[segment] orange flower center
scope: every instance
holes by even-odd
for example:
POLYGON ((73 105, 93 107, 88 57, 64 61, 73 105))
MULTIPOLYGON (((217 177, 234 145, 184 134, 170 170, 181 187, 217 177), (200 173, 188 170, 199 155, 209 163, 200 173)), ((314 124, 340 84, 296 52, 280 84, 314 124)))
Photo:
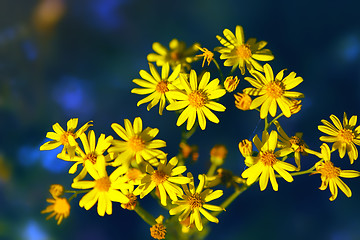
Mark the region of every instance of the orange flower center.
POLYGON ((163 224, 159 223, 158 223, 154 225, 150 228, 150 230, 151 236, 155 239, 165 239, 166 232, 166 228, 163 224))
POLYGON ((69 145, 68 138, 69 135, 73 136, 75 139, 75 136, 73 132, 67 131, 63 133, 60 138, 60 143, 61 141, 62 145, 67 146, 69 145))
POLYGON ((156 86, 156 91, 160 93, 164 93, 169 91, 168 86, 167 88, 168 82, 165 80, 163 80, 159 82, 156 86))
POLYGON ((191 92, 188 97, 189 102, 190 106, 192 106, 196 108, 200 108, 204 106, 205 105, 207 101, 207 97, 205 93, 204 93, 200 91, 196 90, 192 92, 191 92))
POLYGON ((145 146, 145 141, 139 136, 133 136, 128 142, 129 146, 133 151, 137 152, 143 150, 145 146))
POLYGON ((89 153, 91 154, 87 154, 84 159, 84 163, 87 159, 88 160, 93 164, 95 164, 97 159, 97 155, 93 154, 95 153, 89 153))
POLYGON ((283 94, 284 90, 282 86, 281 87, 281 82, 274 81, 267 84, 265 90, 266 88, 266 94, 270 97, 275 99, 281 97, 283 94))
POLYGON ((134 181, 142 178, 142 172, 139 170, 135 168, 132 168, 128 169, 128 170, 126 174, 126 176, 130 181, 134 181))
POLYGON ((136 206, 137 202, 137 198, 134 194, 130 193, 125 196, 129 199, 129 202, 125 204, 121 204, 121 206, 125 209, 130 210, 134 210, 136 206))
POLYGON ((266 166, 273 166, 278 160, 273 152, 261 152, 260 155, 260 161, 266 166))
POLYGON ((196 193, 188 197, 188 204, 190 205, 191 209, 200 208, 204 203, 205 202, 201 199, 200 194, 196 193))
POLYGON ((325 161, 317 170, 319 173, 327 178, 335 178, 339 176, 340 174, 340 168, 334 166, 332 162, 329 161, 325 161))
POLYGON ((54 204, 54 212, 58 214, 60 214, 69 215, 70 211, 70 205, 67 200, 66 198, 56 198, 56 200, 54 204))
POLYGON ((160 170, 155 170, 153 174, 151 176, 151 180, 157 185, 161 184, 167 180, 169 176, 164 172, 160 170))
POLYGON ((252 53, 250 49, 250 45, 246 44, 242 44, 244 45, 241 45, 237 47, 236 48, 236 53, 239 58, 246 59, 250 58, 252 55, 252 53))
POLYGON ((299 152, 304 152, 305 144, 303 140, 296 136, 292 136, 289 141, 292 145, 296 145, 292 147, 294 148, 295 146, 296 150, 294 151, 299 152))
POLYGON ((180 53, 178 51, 174 51, 170 53, 170 58, 175 61, 179 60, 180 58, 180 53))
POLYGON ((108 192, 109 189, 111 185, 111 183, 109 179, 109 177, 105 177, 101 178, 97 180, 96 179, 95 188, 100 192, 108 192))
POLYGON ((349 129, 341 129, 340 131, 339 129, 338 136, 339 140, 346 143, 351 143, 353 140, 355 136, 353 132, 349 129))

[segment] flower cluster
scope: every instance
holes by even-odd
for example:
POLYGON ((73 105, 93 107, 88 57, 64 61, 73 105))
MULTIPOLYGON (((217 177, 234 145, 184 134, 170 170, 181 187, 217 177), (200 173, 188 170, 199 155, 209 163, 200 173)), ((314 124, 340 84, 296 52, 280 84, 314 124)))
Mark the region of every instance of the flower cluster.
POLYGON ((89 210, 97 203, 97 211, 100 216, 113 214, 113 204, 119 203, 123 209, 133 210, 146 222, 150 225, 150 235, 155 239, 165 239, 167 234, 179 234, 173 239, 183 239, 179 235, 186 234, 186 239, 203 237, 210 231, 203 231, 209 222, 218 223, 217 215, 224 211, 242 192, 258 182, 261 191, 265 190, 270 183, 273 190, 278 192, 282 179, 289 183, 293 182, 295 176, 320 174, 321 182, 320 190, 330 189, 332 202, 338 197, 338 188, 349 198, 352 194, 351 189, 340 179, 360 177, 360 172, 353 170, 344 170, 334 165, 331 154, 337 150, 341 160, 347 155, 352 165, 358 157, 357 147, 360 143, 360 126, 357 126, 357 116, 352 116, 349 120, 345 112, 342 123, 334 114, 330 116, 332 123, 323 119, 317 129, 328 136, 320 136, 320 151, 316 151, 306 143, 302 132, 286 133, 282 116, 287 117, 284 121, 301 111, 303 94, 294 90, 304 80, 293 71, 285 76, 285 68, 275 73, 268 62, 273 60, 274 56, 270 50, 265 48, 267 42, 249 38, 246 42, 242 26, 236 26, 234 34, 226 28, 223 32, 224 37, 217 35, 220 45, 212 51, 196 43, 187 48, 184 42, 174 39, 169 44, 169 49, 157 42, 153 44, 154 53, 147 55, 149 70, 139 70, 140 77, 132 80, 137 85, 131 92, 145 97, 137 102, 137 106, 147 103, 147 111, 159 104, 158 114, 162 115, 164 110, 175 111, 178 117, 175 125, 180 126, 186 122, 186 127, 182 129, 179 152, 175 157, 169 158, 163 149, 167 142, 156 138, 159 132, 158 128, 144 127, 141 117, 136 117, 132 123, 129 119, 124 119, 124 125, 114 123, 110 125, 116 134, 115 137, 102 134, 97 138, 90 121, 77 130, 78 118, 68 120, 66 132, 58 123, 53 125, 54 132, 48 132, 45 137, 52 139, 41 146, 39 150, 51 150, 63 146, 57 158, 74 163, 69 169, 69 174, 77 174, 73 179, 72 190, 66 190, 60 185, 52 185, 50 189, 53 199, 46 199, 51 204, 42 213, 51 213, 48 218, 54 217, 59 223, 69 216, 70 210, 69 202, 79 194, 84 194, 79 201, 79 206, 89 210), (241 141, 237 143, 246 167, 241 173, 226 168, 226 157, 233 157, 224 144, 216 144, 209 152, 209 168, 206 174, 202 172, 197 174, 198 183, 196 188, 193 173, 187 172, 189 163, 196 163, 203 160, 196 144, 191 145, 187 142, 196 131, 198 125, 202 131, 206 129, 208 121, 219 124, 221 115, 213 112, 224 112, 228 107, 220 103, 221 98, 237 89, 241 91, 234 93, 236 111, 258 111, 263 127, 259 132, 259 124, 250 128, 255 128, 251 141, 237 136, 241 141), (157 219, 141 207, 141 200, 150 195, 156 199, 161 207, 167 210, 170 216, 166 219, 161 214, 157 219), (209 203, 223 196, 223 190, 212 190, 220 185, 235 191, 218 206, 209 203), (231 67, 230 72, 225 76, 217 60, 224 60, 223 67, 231 67), (306 159, 307 164, 302 164, 304 158, 309 155, 317 160, 312 163, 306 159), (217 77, 208 68, 215 66, 218 73, 217 77), (303 170, 301 166, 312 164, 311 168, 303 170), (197 67, 196 62, 203 58, 202 63, 197 67), (68 199, 63 194, 72 194, 68 199), (332 143, 331 151, 327 144, 332 143))

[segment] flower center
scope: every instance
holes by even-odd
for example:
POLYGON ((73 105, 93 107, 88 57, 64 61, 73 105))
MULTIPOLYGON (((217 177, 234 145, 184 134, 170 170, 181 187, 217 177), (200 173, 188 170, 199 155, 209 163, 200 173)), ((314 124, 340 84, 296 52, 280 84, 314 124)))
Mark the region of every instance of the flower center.
POLYGON ((139 170, 135 168, 132 168, 128 169, 128 170, 126 174, 126 176, 129 180, 130 181, 134 181, 139 179, 139 181, 142 177, 142 172, 139 170))
POLYGON ((339 176, 340 174, 340 168, 334 166, 332 162, 328 161, 325 161, 318 170, 319 173, 324 176, 328 178, 335 178, 339 176))
POLYGON ((239 58, 246 59, 250 58, 252 55, 250 48, 251 47, 247 44, 242 44, 244 45, 241 45, 237 47, 236 48, 236 53, 239 58))
POLYGON ((124 204, 121 204, 121 206, 125 209, 130 210, 134 210, 136 206, 137 202, 137 198, 134 194, 130 193, 125 196, 129 199, 129 202, 124 204))
POLYGON ((165 80, 163 80, 159 82, 156 86, 156 91, 162 93, 168 92, 169 91, 168 86, 167 88, 168 82, 165 80))
POLYGON ((270 97, 275 99, 280 97, 282 96, 284 91, 282 85, 281 87, 281 82, 277 82, 273 81, 275 82, 271 82, 266 85, 266 94, 270 97))
POLYGON ((296 136, 292 136, 289 141, 292 145, 296 145, 291 147, 296 148, 295 152, 304 152, 305 144, 303 140, 296 136))
POLYGON ((163 224, 159 223, 158 223, 154 225, 150 228, 150 230, 151 236, 155 239, 165 239, 166 229, 166 228, 163 224))
POLYGON ((340 131, 339 129, 338 137, 340 141, 347 143, 351 143, 353 141, 354 137, 355 137, 353 132, 349 129, 341 129, 340 131))
POLYGON ((160 170, 155 170, 153 174, 151 176, 151 180, 157 184, 155 185, 157 185, 161 184, 167 180, 169 176, 164 172, 160 170))
POLYGON ((207 96, 203 92, 196 90, 192 92, 191 92, 188 97, 189 103, 192 106, 196 108, 200 108, 204 106, 206 104, 207 100, 207 96))
POLYGON ((133 136, 128 142, 129 146, 133 151, 137 152, 143 150, 145 146, 145 141, 139 136, 133 136))
POLYGON ((108 177, 104 177, 102 178, 101 178, 97 180, 96 179, 95 188, 100 192, 108 192, 109 189, 111 185, 111 183, 108 177))
POLYGON ((200 208, 204 203, 205 202, 201 199, 200 194, 196 193, 188 197, 188 204, 190 205, 191 209, 200 208))
POLYGON ((73 136, 75 139, 75 136, 73 132, 67 131, 63 133, 60 138, 60 142, 65 146, 68 146, 69 145, 68 138, 69 135, 73 136))
POLYGON ((70 205, 67 200, 66 198, 56 198, 56 200, 54 204, 54 212, 58 214, 62 214, 66 215, 69 214, 70 210, 70 205))
POLYGON ((178 51, 174 51, 170 53, 170 58, 175 61, 179 60, 180 58, 180 53, 178 51))
POLYGON ((91 154, 87 154, 84 159, 84 163, 87 159, 88 160, 93 164, 95 164, 97 159, 97 155, 93 154, 95 153, 89 153, 91 154))
POLYGON ((273 166, 278 160, 273 152, 261 152, 260 155, 260 161, 266 166, 273 166))

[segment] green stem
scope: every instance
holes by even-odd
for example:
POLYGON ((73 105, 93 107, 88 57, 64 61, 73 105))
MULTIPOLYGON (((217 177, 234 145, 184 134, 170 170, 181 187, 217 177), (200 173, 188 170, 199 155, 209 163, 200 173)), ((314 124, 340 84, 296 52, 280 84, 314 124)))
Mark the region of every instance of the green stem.
POLYGON ((213 176, 218 166, 216 164, 212 163, 211 164, 211 165, 206 175, 209 177, 213 176))
MULTIPOLYGON (((236 190, 235 191, 235 192, 226 199, 220 206, 221 207, 225 209, 242 193, 249 188, 250 185, 243 184, 241 187, 236 190)), ((217 212, 212 215, 216 216, 218 215, 222 212, 217 212)))
POLYGON ((268 127, 272 126, 270 125, 272 124, 278 119, 285 114, 282 113, 277 116, 270 122, 268 127))
POLYGON ((147 223, 151 226, 155 225, 156 223, 155 218, 148 212, 144 209, 138 204, 137 204, 134 210, 135 210, 136 213, 147 223))
POLYGON ((74 190, 70 191, 71 190, 67 190, 63 192, 66 193, 72 193, 74 194, 70 197, 68 199, 69 202, 76 197, 77 197, 78 194, 85 193, 89 192, 91 190, 82 190, 78 191, 74 190))
POLYGON ((310 173, 312 173, 315 168, 315 164, 313 167, 307 170, 298 172, 290 173, 292 176, 302 175, 310 173))
POLYGON ((221 80, 222 83, 224 80, 223 74, 221 70, 219 65, 215 59, 213 59, 213 61, 217 68, 219 72, 221 80))

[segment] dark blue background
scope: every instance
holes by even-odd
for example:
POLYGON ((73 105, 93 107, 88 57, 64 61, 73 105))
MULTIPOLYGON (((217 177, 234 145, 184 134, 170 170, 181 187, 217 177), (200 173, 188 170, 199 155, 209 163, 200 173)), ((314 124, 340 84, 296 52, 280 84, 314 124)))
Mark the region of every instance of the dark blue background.
MULTIPOLYGON (((0 176, 0 239, 149 239, 148 226, 135 213, 122 210, 116 203, 113 215, 102 218, 97 215, 96 208, 87 211, 78 207, 78 199, 73 200, 71 215, 58 227, 54 220, 48 221, 39 212, 47 206, 48 188, 51 183, 60 183, 70 187, 72 177, 67 174, 68 164, 56 159, 56 151, 39 152, 39 147, 45 140, 46 132, 52 131, 51 125, 58 122, 65 128, 68 119, 78 117, 81 124, 93 119, 95 132, 115 135, 110 126, 114 122, 122 124, 125 117, 132 121, 136 116, 141 116, 145 126, 160 128, 158 138, 167 141, 166 151, 171 156, 177 154, 181 130, 175 125, 176 117, 174 113, 165 111, 163 116, 159 116, 156 107, 148 113, 145 105, 136 108, 136 102, 142 98, 129 92, 136 86, 130 80, 140 77, 138 73, 141 69, 148 70, 146 55, 152 51, 152 43, 157 41, 166 46, 172 38, 183 40, 189 45, 197 41, 209 49, 219 46, 216 35, 221 35, 224 28, 234 31, 236 25, 243 25, 246 39, 253 36, 260 40, 266 40, 276 59, 270 63, 276 73, 285 67, 303 77, 304 81, 296 90, 305 93, 302 111, 289 119, 281 119, 284 128, 290 135, 298 131, 304 132, 304 139, 312 149, 319 150, 321 133, 317 129, 321 119, 328 119, 332 113, 341 119, 344 111, 350 116, 359 115, 360 47, 360 37, 359 4, 355 1, 272 1, 260 0, 248 1, 222 0, 183 1, 113 0, 86 0, 63 1, 65 8, 64 16, 46 33, 37 30, 32 23, 34 11, 39 2, 34 0, 28 1, 1 0, 0 7, 0 166, 2 170, 0 176)), ((209 239, 286 239, 353 240, 360 239, 360 179, 344 179, 354 193, 349 199, 341 192, 334 202, 329 202, 330 192, 317 189, 321 183, 319 175, 296 177, 292 184, 279 179, 279 192, 275 192, 269 187, 261 193, 258 186, 253 186, 236 200, 219 218, 219 224, 213 224, 209 239)), ((209 152, 214 144, 223 143, 230 149, 225 166, 239 175, 244 168, 243 160, 237 148, 238 141, 252 137, 259 118, 258 112, 241 112, 234 107, 232 94, 228 94, 220 101, 228 107, 226 113, 218 113, 220 125, 209 123, 205 131, 198 131, 188 142, 199 145, 200 157, 197 164, 188 168, 195 173, 207 172, 209 152)), ((342 161, 335 152, 332 157, 335 163, 343 168, 360 170, 358 160, 351 166, 346 156, 342 161)), ((160 213, 148 196, 141 203, 155 214, 160 213)), ((312 166, 317 159, 311 156, 302 158, 304 169, 312 166)), ((249 86, 242 78, 239 88, 249 86)))

